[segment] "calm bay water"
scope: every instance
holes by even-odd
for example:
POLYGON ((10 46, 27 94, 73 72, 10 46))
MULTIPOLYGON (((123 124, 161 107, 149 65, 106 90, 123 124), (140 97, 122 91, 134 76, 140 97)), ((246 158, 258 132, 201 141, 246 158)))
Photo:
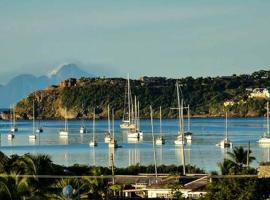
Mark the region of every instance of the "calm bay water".
MULTIPOLYGON (((130 143, 127 141, 126 132, 119 128, 121 121, 115 121, 115 133, 118 144, 122 146, 114 151, 110 150, 104 142, 104 133, 107 129, 107 120, 96 120, 96 135, 98 144, 97 148, 89 147, 89 142, 92 136, 92 121, 85 121, 88 131, 86 134, 80 134, 79 129, 81 125, 81 121, 69 121, 69 125, 70 133, 68 138, 60 138, 57 131, 64 126, 64 121, 55 121, 49 120, 40 122, 44 129, 35 142, 28 141, 28 135, 32 133, 32 121, 17 121, 18 130, 13 141, 8 141, 7 136, 10 126, 9 121, 0 121, 1 145, 0 150, 8 155, 15 154, 21 155, 27 153, 44 153, 49 154, 55 163, 68 166, 76 163, 88 165, 95 165, 110 166, 110 156, 113 152, 115 156, 115 165, 118 167, 124 167, 138 163, 142 165, 154 164, 150 120, 141 120, 141 128, 144 132, 144 136, 142 140, 137 143, 130 143)), ((215 119, 206 118, 202 119, 191 119, 193 136, 192 144, 185 145, 185 150, 186 162, 195 165, 208 171, 218 170, 217 163, 223 160, 226 155, 225 150, 219 148, 214 145, 224 138, 224 119, 220 118, 215 119)), ((250 140, 252 153, 258 159, 252 164, 256 167, 260 161, 269 161, 270 147, 265 147, 259 146, 256 142, 265 131, 265 118, 238 118, 234 119, 229 119, 229 136, 235 146, 247 146, 250 140)), ((181 147, 173 145, 174 140, 178 130, 177 124, 177 120, 163 120, 163 134, 166 139, 166 144, 162 146, 156 146, 157 160, 158 164, 181 164, 181 147)), ((159 120, 154 120, 155 128, 155 135, 159 135, 159 120)))

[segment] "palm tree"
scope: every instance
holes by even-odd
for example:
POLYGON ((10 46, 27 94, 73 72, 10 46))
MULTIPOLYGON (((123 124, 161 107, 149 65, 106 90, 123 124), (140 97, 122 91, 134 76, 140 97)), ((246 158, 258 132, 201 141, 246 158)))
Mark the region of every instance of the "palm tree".
POLYGON ((0 177, 0 199, 12 199, 10 200, 17 199, 23 199, 28 198, 31 196, 32 190, 33 189, 28 183, 28 179, 24 177, 20 177, 16 175, 17 174, 13 172, 7 176, 7 174, 1 174, 0 177))
POLYGON ((245 149, 241 146, 239 147, 235 147, 233 148, 233 152, 227 152, 228 156, 229 156, 229 160, 230 160, 236 164, 237 164, 242 170, 243 166, 247 165, 248 160, 249 160, 249 164, 250 163, 255 160, 255 157, 249 155, 253 152, 251 150, 247 151, 249 150, 243 150, 245 149))
POLYGON ((42 179, 38 178, 38 175, 51 175, 54 173, 53 164, 49 156, 47 155, 41 154, 33 155, 29 154, 25 154, 17 159, 14 163, 13 166, 14 166, 14 170, 16 170, 16 174, 31 175, 34 177, 28 178, 28 183, 33 189, 31 193, 33 197, 38 197, 42 198, 42 196, 45 200, 47 190, 55 180, 49 179, 42 179))
POLYGON ((223 162, 218 164, 220 168, 222 174, 236 174, 248 172, 248 170, 245 170, 250 166, 247 166, 248 161, 250 163, 255 160, 255 157, 249 155, 253 152, 250 150, 246 150, 241 146, 239 147, 234 147, 232 152, 227 152, 228 158, 224 159, 224 161, 223 162))

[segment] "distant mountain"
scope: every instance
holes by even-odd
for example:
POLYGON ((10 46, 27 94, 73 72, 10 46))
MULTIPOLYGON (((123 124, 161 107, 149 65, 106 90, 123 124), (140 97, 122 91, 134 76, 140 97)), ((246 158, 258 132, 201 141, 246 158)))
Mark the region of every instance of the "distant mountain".
POLYGON ((19 75, 13 78, 5 85, 0 85, 0 108, 8 108, 11 104, 15 104, 23 98, 24 98, 31 93, 36 90, 40 90, 45 88, 49 86, 49 85, 58 84, 60 81, 65 80, 70 78, 91 77, 93 76, 79 68, 76 64, 64 64, 58 67, 47 75, 37 77, 33 75, 29 74, 25 74, 19 75))
POLYGON ((77 78, 86 77, 90 76, 90 74, 82 70, 75 64, 66 64, 62 65, 57 68, 50 73, 49 76, 52 80, 57 80, 55 81, 64 80, 68 78, 66 77, 71 78, 77 78))

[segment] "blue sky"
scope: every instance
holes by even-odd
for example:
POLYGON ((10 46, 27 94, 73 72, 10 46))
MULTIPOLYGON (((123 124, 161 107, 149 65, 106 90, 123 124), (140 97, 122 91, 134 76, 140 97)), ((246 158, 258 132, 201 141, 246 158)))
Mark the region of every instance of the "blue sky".
POLYGON ((143 75, 154 76, 182 77, 189 76, 206 76, 227 75, 235 73, 248 73, 262 69, 269 69, 270 63, 270 11, 270 1, 266 0, 249 1, 249 0, 228 1, 214 0, 174 0, 163 1, 155 0, 112 0, 108 1, 96 0, 45 0, 0 0, 0 84, 20 73, 31 73, 37 75, 45 74, 62 63, 71 62, 81 63, 82 67, 91 73, 119 76, 125 76, 129 72, 135 78, 143 75))

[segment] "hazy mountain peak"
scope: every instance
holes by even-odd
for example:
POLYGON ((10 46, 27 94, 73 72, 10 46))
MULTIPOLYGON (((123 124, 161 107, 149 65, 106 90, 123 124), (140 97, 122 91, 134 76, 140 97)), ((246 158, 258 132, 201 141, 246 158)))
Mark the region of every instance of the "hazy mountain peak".
POLYGON ((78 67, 76 64, 72 63, 63 63, 55 68, 55 69, 50 72, 48 76, 51 78, 51 77, 56 76, 61 77, 65 77, 74 75, 74 78, 83 76, 87 75, 88 76, 89 74, 78 67))

